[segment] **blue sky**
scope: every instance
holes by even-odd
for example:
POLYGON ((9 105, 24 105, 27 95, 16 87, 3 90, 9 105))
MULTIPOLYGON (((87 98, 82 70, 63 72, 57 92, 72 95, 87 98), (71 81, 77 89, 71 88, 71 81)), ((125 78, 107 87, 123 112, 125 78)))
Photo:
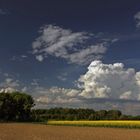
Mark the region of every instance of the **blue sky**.
POLYGON ((124 1, 117 0, 117 1, 108 0, 104 1, 98 0, 75 0, 65 1, 67 0, 26 0, 22 1, 14 0, 5 0, 0 2, 0 77, 0 85, 1 89, 6 88, 20 90, 31 94, 37 102, 37 106, 46 107, 62 106, 71 107, 77 107, 81 106, 91 107, 97 109, 119 109, 129 114, 140 114, 138 110, 139 106, 139 79, 138 79, 140 68, 140 9, 138 0, 128 1, 124 0, 124 1), (113 86, 118 83, 123 83, 124 79, 116 79, 113 74, 117 73, 119 77, 124 72, 125 80, 131 81, 131 88, 125 87, 119 91, 120 93, 115 92, 116 88, 113 86), (87 78, 79 79, 84 75, 89 75, 89 65, 94 61, 96 61, 90 76, 93 80, 85 79, 87 78), (99 70, 106 70, 101 66, 105 65, 114 79, 105 74, 101 77, 99 70), (130 107, 135 108, 133 112, 125 109, 130 107), (97 83, 98 94, 93 83, 97 83), (114 68, 114 63, 119 67, 118 69, 114 68), (79 86, 82 82, 85 86, 79 86), (96 75, 93 74, 97 68, 96 75), (89 93, 89 83, 91 88, 89 93), (88 104, 88 100, 90 103, 92 99, 92 103, 88 104), (133 69, 134 71, 129 70, 129 68, 133 69), (112 84, 115 79, 116 83, 112 84), (117 70, 121 68, 121 72, 117 70), (102 77, 106 77, 106 79, 102 79, 102 77), (113 80, 112 82, 108 82, 109 80, 113 80), (107 106, 103 106, 105 102, 107 106), (113 68, 110 68, 111 63, 113 68), (119 65, 120 62, 123 65, 119 65), (96 79, 100 77, 98 81, 96 79))

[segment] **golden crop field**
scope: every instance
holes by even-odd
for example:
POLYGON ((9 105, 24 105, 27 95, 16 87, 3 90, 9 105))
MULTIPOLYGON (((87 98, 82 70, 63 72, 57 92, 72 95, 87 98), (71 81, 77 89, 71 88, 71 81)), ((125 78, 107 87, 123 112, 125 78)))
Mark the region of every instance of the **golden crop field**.
POLYGON ((116 121, 110 120, 111 121, 106 120, 108 121, 102 120, 104 121, 48 121, 47 124, 52 125, 64 125, 79 126, 86 126, 101 127, 110 127, 125 128, 140 128, 140 121, 123 121, 125 120, 118 121, 114 120, 116 121))
POLYGON ((91 127, 85 127, 65 126, 54 126, 37 124, 15 123, 1 123, 0 126, 0 140, 140 140, 140 130, 138 129, 133 129, 115 128, 111 128, 91 127))

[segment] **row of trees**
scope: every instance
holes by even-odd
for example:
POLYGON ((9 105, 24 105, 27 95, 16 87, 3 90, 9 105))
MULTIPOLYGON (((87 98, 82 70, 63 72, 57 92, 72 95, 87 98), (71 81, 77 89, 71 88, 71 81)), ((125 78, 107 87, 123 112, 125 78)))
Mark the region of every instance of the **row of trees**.
POLYGON ((12 92, 14 93, 0 93, 0 121, 41 121, 43 122, 49 120, 49 119, 54 120, 140 120, 140 116, 130 116, 124 115, 118 110, 104 110, 96 111, 92 109, 86 109, 78 108, 80 109, 68 108, 60 108, 40 109, 33 109, 31 108, 35 105, 34 102, 33 98, 31 96, 24 93, 16 92, 12 92))
POLYGON ((50 119, 51 120, 137 120, 135 119, 140 120, 140 116, 135 116, 137 117, 124 115, 118 110, 104 110, 96 111, 92 109, 84 109, 78 108, 80 109, 66 108, 52 108, 50 109, 40 109, 32 110, 32 114, 33 114, 35 121, 45 121, 50 119))

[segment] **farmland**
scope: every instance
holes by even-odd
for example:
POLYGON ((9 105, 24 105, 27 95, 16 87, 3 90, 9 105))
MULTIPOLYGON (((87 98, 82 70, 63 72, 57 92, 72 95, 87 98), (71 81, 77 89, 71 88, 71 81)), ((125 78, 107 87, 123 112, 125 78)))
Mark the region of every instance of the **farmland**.
POLYGON ((140 121, 130 121, 114 120, 116 121, 110 120, 111 121, 107 120, 109 121, 105 120, 102 120, 98 121, 48 121, 47 124, 52 125, 58 125, 73 126, 83 126, 98 127, 107 127, 122 128, 140 128, 140 121))
POLYGON ((112 128, 108 128, 88 127, 84 127, 64 126, 54 126, 37 124, 15 123, 4 123, 0 124, 0 140, 86 140, 84 139, 93 140, 93 139, 100 140, 121 140, 125 139, 130 140, 139 140, 140 136, 140 130, 138 129, 134 129, 112 128))

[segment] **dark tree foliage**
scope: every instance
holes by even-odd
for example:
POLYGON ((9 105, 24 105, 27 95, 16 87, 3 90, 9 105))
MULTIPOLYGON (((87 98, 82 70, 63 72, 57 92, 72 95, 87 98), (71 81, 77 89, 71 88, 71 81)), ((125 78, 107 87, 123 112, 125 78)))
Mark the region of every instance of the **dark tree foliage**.
POLYGON ((122 111, 116 110, 104 110, 96 111, 92 109, 86 109, 78 108, 80 109, 66 108, 52 108, 50 109, 36 109, 32 110, 32 115, 35 117, 32 117, 36 120, 34 121, 39 121, 56 120, 119 120, 123 118, 123 116, 121 112, 122 111))
POLYGON ((31 96, 24 93, 16 92, 12 92, 14 93, 0 93, 0 120, 3 121, 29 121, 31 118, 31 109, 34 105, 34 102, 32 97, 31 96))

